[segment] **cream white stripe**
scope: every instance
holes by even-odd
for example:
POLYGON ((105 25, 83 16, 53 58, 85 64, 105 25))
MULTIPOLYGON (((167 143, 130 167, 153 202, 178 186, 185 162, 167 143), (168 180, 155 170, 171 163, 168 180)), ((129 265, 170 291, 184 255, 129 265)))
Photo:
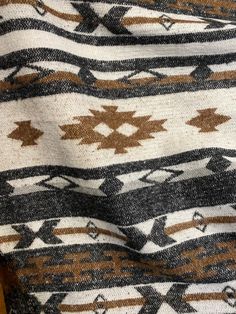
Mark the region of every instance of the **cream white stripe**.
MULTIPOLYGON (((50 96, 8 102, 0 105, 0 138, 1 156, 0 171, 24 167, 27 159, 27 166, 46 165, 44 164, 60 165, 83 168, 90 168, 134 161, 168 156, 191 150, 212 147, 235 149, 236 127, 236 109, 234 102, 236 88, 220 90, 202 91, 191 93, 181 93, 177 94, 143 97, 141 102, 133 98, 125 100, 108 100, 77 94, 50 96), (72 117, 92 115, 90 109, 102 111, 102 106, 118 106, 118 111, 136 111, 135 116, 151 115, 150 120, 158 120, 167 119, 163 126, 168 130, 166 132, 153 133, 154 139, 140 141, 142 146, 128 148, 128 154, 114 154, 114 149, 97 149, 98 144, 86 145, 78 145, 81 140, 61 140, 61 136, 65 133, 59 128, 59 125, 79 123, 72 117), (208 133, 201 133, 197 127, 186 125, 187 121, 199 115, 197 111, 205 108, 217 108, 216 113, 232 117, 229 121, 216 127, 219 131, 208 133), (45 133, 37 141, 38 145, 21 147, 21 142, 7 137, 16 127, 15 121, 31 120, 32 125, 45 133)), ((235 165, 231 170, 235 169, 235 165)))
POLYGON ((200 43, 180 44, 158 45, 150 45, 122 46, 122 49, 117 49, 117 46, 92 46, 85 44, 80 44, 53 34, 42 31, 32 30, 26 30, 22 31, 17 31, 17 37, 14 31, 3 36, 2 40, 3 44, 1 47, 1 55, 3 55, 17 50, 41 47, 48 48, 60 49, 86 58, 90 58, 100 60, 108 61, 109 60, 123 60, 133 58, 142 58, 178 56, 211 55, 234 52, 236 51, 236 43, 235 39, 231 39, 223 41, 200 43))

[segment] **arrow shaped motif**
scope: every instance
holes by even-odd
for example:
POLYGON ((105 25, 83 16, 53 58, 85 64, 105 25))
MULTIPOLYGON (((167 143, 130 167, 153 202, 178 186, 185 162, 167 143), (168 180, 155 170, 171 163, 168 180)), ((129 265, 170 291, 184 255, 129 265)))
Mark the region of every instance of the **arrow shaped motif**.
POLYGON ((101 24, 107 28, 111 33, 118 34, 131 34, 122 24, 122 19, 127 12, 131 8, 119 6, 111 8, 108 13, 101 17, 94 11, 88 3, 72 3, 73 7, 78 11, 83 18, 82 22, 75 28, 75 31, 82 32, 91 33, 95 31, 97 27, 101 24))
POLYGON ((157 314, 162 304, 165 302, 170 306, 177 312, 175 313, 192 313, 196 312, 196 310, 186 302, 182 299, 183 295, 188 287, 190 285, 184 284, 174 284, 170 289, 165 296, 162 295, 153 288, 154 287, 149 286, 137 287, 136 289, 146 300, 145 304, 144 305, 141 309, 138 314, 157 314))

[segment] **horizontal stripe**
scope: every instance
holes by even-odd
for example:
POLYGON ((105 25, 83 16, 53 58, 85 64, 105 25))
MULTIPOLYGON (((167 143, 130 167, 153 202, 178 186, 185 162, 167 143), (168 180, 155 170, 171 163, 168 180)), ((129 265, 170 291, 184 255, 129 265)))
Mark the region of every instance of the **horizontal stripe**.
POLYGON ((160 95, 188 92, 193 92, 201 90, 209 90, 229 88, 236 86, 235 71, 228 73, 228 78, 224 80, 224 75, 222 72, 222 78, 218 77, 217 79, 202 81, 195 81, 190 77, 184 77, 182 82, 172 84, 170 83, 161 85, 158 80, 152 79, 156 83, 149 82, 149 84, 139 85, 140 84, 130 85, 114 81, 115 88, 110 87, 102 82, 103 88, 99 86, 80 84, 80 80, 77 76, 77 84, 75 84, 73 78, 70 80, 65 79, 61 81, 59 80, 54 81, 54 80, 44 83, 27 84, 21 88, 7 89, 8 83, 1 83, 7 90, 4 92, 0 92, 0 101, 3 102, 21 99, 59 94, 70 93, 84 94, 100 98, 111 99, 126 99, 134 97, 160 95), (117 87, 122 85, 122 88, 117 87))
MULTIPOLYGON (((155 85, 156 87, 181 85, 190 83, 194 84, 198 81, 191 75, 171 75, 166 77, 160 78, 155 77, 132 78, 126 79, 126 77, 116 80, 103 80, 95 78, 95 82, 91 86, 98 89, 113 90, 125 90, 134 89, 138 87, 143 88, 155 85)), ((0 81, 0 89, 2 92, 11 90, 15 90, 29 86, 33 84, 46 84, 56 82, 65 81, 71 83, 78 86, 83 85, 81 86, 88 85, 83 81, 83 77, 78 74, 73 73, 64 71, 58 71, 46 70, 40 73, 36 72, 37 73, 27 74, 13 78, 12 77, 13 82, 4 80, 5 81, 0 81)), ((217 72, 210 74, 205 83, 217 81, 230 81, 236 79, 236 71, 232 70, 233 71, 227 71, 217 72)))
MULTIPOLYGON (((95 78, 95 82, 91 85, 100 89, 112 90, 121 89, 132 89, 138 87, 145 87, 151 85, 161 86, 181 84, 190 83, 195 83, 197 80, 191 75, 172 75, 162 78, 151 77, 135 78, 131 78, 126 81, 126 77, 119 80, 103 80, 95 78)), ((37 73, 27 74, 13 78, 14 82, 0 81, 0 89, 3 93, 6 90, 12 90, 22 88, 31 84, 39 84, 62 81, 67 81, 76 85, 86 85, 82 77, 78 74, 73 73, 64 71, 58 71, 46 70, 40 74, 37 73)), ((206 82, 219 81, 225 81, 232 80, 236 79, 236 71, 232 70, 233 71, 228 71, 216 72, 209 75, 206 82)))
MULTIPOLYGON (((0 0, 0 6, 7 6, 19 4, 20 5, 28 5, 41 10, 45 13, 44 14, 48 13, 54 16, 64 20, 69 21, 76 22, 77 24, 83 21, 85 19, 79 14, 70 14, 61 12, 48 6, 43 3, 40 3, 35 0, 0 0)), ((164 22, 162 17, 150 17, 140 15, 142 16, 133 16, 125 17, 121 18, 120 22, 123 26, 127 26, 145 24, 154 24, 158 23, 162 24, 164 22)), ((210 21, 201 19, 186 19, 184 15, 182 19, 178 16, 174 17, 171 16, 171 21, 176 24, 204 24, 208 25, 210 21)), ((73 8, 73 12, 75 11, 73 7, 70 8, 73 8)))
POLYGON ((56 17, 63 19, 67 21, 71 21, 79 23, 80 22, 83 20, 83 16, 82 18, 79 14, 69 14, 58 11, 48 6, 43 3, 40 3, 36 0, 0 0, 0 7, 12 4, 16 5, 17 4, 27 4, 32 6, 35 8, 39 8, 47 13, 49 13, 55 16, 56 17))
MULTIPOLYGON (((73 313, 92 311, 98 310, 96 309, 98 308, 110 310, 108 309, 120 309, 128 307, 140 306, 144 305, 146 301, 145 299, 140 297, 141 298, 135 298, 131 299, 131 298, 112 301, 107 301, 77 305, 62 304, 59 307, 60 310, 64 312, 73 313)), ((201 301, 215 301, 219 300, 223 301, 227 300, 228 297, 226 293, 222 293, 218 292, 219 293, 211 293, 187 294, 183 296, 183 300, 186 302, 201 301)), ((232 298, 235 297, 236 299, 236 294, 235 292, 234 297, 232 293, 232 298)), ((226 309, 226 305, 224 309, 225 311, 226 309)), ((220 313, 224 313, 222 312, 217 312, 220 313)))
POLYGON ((214 55, 214 57, 206 55, 199 56, 179 57, 145 58, 131 59, 119 61, 103 61, 85 58, 79 56, 62 50, 46 48, 30 48, 17 51, 1 56, 0 57, 0 69, 9 69, 17 66, 22 67, 34 62, 45 61, 61 62, 81 67, 85 67, 89 69, 104 72, 130 71, 139 69, 141 70, 145 70, 153 68, 166 68, 164 67, 173 68, 183 66, 198 66, 202 64, 206 65, 221 64, 225 64, 236 61, 236 53, 214 55))
MULTIPOLYGON (((91 233, 95 231, 94 228, 90 228, 86 227, 88 228, 61 228, 55 229, 54 234, 57 235, 67 235, 85 233, 91 233)), ((112 231, 99 228, 98 229, 97 227, 96 232, 101 234, 110 236, 119 239, 123 240, 123 241, 127 239, 126 237, 113 232, 112 231)))
POLYGON ((78 216, 82 216, 100 219, 119 225, 126 225, 135 224, 157 216, 190 208, 211 206, 227 204, 236 202, 236 171, 230 171, 223 174, 218 174, 207 177, 165 184, 164 186, 154 186, 145 188, 141 191, 137 190, 124 194, 114 195, 110 197, 101 197, 83 194, 72 191, 47 191, 18 196, 6 197, 2 196, 2 203, 0 204, 1 216, 1 224, 18 223, 37 219, 46 219, 54 217, 78 216))
MULTIPOLYGON (((102 309, 107 309, 116 305, 122 307, 122 300, 125 308, 129 303, 134 305, 128 308, 130 314, 136 313, 138 309, 136 306, 140 306, 150 301, 142 296, 139 291, 139 288, 145 289, 150 288, 157 292, 160 298, 164 298, 171 288, 176 287, 181 287, 181 283, 178 284, 174 283, 153 283, 150 285, 143 285, 120 287, 115 287, 112 289, 102 289, 83 292, 68 292, 60 304, 60 310, 70 313, 77 309, 77 311, 81 311, 96 310, 98 307, 102 309), (98 296, 103 296, 103 298, 98 298, 98 296)), ((231 281, 221 284, 194 284, 188 285, 182 284, 186 288, 179 300, 180 302, 182 300, 188 303, 194 302, 192 307, 198 312, 203 314, 204 310, 209 312, 212 308, 212 300, 220 313, 233 313, 234 309, 230 309, 227 300, 230 300, 230 294, 224 289, 227 287, 233 291, 231 292, 232 300, 234 295, 233 290, 235 286, 235 281, 231 281), (197 300, 204 302, 195 302, 197 300)), ((45 300, 46 296, 49 300, 51 293, 34 293, 33 295, 39 300, 45 300)), ((176 292, 172 290, 174 296, 176 292)))
MULTIPOLYGON (((96 232, 103 235, 107 235, 115 238, 120 239, 124 241, 127 239, 126 237, 119 234, 117 234, 109 230, 107 230, 99 228, 93 229, 95 228, 90 228, 86 227, 82 228, 74 228, 70 227, 72 228, 56 228, 53 233, 55 235, 70 235, 81 234, 86 233, 84 234, 93 233, 96 231, 96 232)), ((21 236, 17 234, 17 235, 0 236, 0 244, 11 242, 15 242, 20 240, 21 236)))
POLYGON ((197 149, 159 158, 150 159, 130 162, 126 162, 119 164, 102 167, 98 167, 91 169, 90 167, 86 169, 52 165, 48 165, 31 167, 25 167, 18 169, 9 170, 0 172, 1 179, 6 181, 26 178, 29 177, 48 175, 52 177, 57 176, 69 176, 87 179, 99 179, 108 177, 112 177, 124 174, 145 170, 163 168, 167 168, 173 165, 177 165, 207 158, 211 158, 215 156, 236 157, 236 150, 232 149, 227 149, 216 147, 210 147, 208 148, 197 149))
POLYGON ((235 217, 229 216, 227 217, 223 216, 220 216, 216 217, 205 217, 201 219, 193 221, 186 222, 184 223, 180 223, 172 226, 165 229, 165 233, 169 235, 174 234, 181 231, 192 228, 197 227, 202 225, 217 224, 231 224, 236 223, 236 215, 235 217))
MULTIPOLYGON (((76 34, 81 33, 82 27, 90 23, 91 28, 82 30, 87 36, 91 34, 96 37, 100 36, 98 24, 99 24, 111 31, 106 33, 106 37, 111 39, 114 34, 131 34, 135 37, 141 34, 151 36, 156 36, 157 33, 161 34, 170 35, 181 33, 182 35, 192 33, 205 32, 207 33, 226 28, 227 26, 234 25, 234 22, 228 21, 222 21, 211 19, 206 19, 182 15, 174 15, 172 14, 168 16, 163 15, 163 12, 158 12, 154 15, 154 11, 143 10, 137 11, 130 7, 120 7, 111 6, 109 12, 108 10, 104 17, 104 10, 82 3, 83 9, 80 13, 83 15, 75 14, 74 4, 71 5, 71 13, 63 13, 38 2, 30 0, 22 1, 16 0, 14 3, 22 4, 20 18, 27 18, 27 17, 39 19, 45 22, 45 16, 47 22, 53 25, 76 34), (124 10, 120 17, 114 18, 119 10, 124 10), (92 15, 96 16, 98 20, 95 21, 92 15), (113 19, 113 23, 108 21, 113 19), (151 16, 148 16, 148 11, 151 16)), ((19 7, 16 5, 9 6, 11 2, 4 0, 2 0, 3 4, 2 14, 7 21, 19 17, 19 7), (3 5, 7 3, 8 7, 3 5)))
POLYGON ((179 281, 183 282, 204 283, 224 282, 235 278, 236 272, 235 255, 236 257, 235 244, 235 233, 210 236, 185 242, 174 249, 171 248, 148 256, 136 253, 126 248, 115 245, 101 244, 51 248, 7 254, 4 257, 16 260, 16 274, 24 283, 28 283, 31 292, 50 291, 72 291, 76 288, 79 291, 108 287, 150 283, 158 281, 163 282, 179 281), (210 254, 204 255, 210 245, 211 247, 210 254), (45 282, 44 278, 45 274, 48 278, 52 278, 45 282), (221 262, 225 262, 225 268, 222 269, 221 262), (199 258, 199 252, 202 252, 203 257, 199 258), (53 280, 54 276, 57 276, 57 280, 53 280), (70 273, 68 275, 68 264, 70 273), (32 276, 33 275, 37 269, 36 275, 32 276), (97 274, 95 278, 93 274, 97 274))
POLYGON ((97 308, 114 309, 118 309, 126 307, 137 306, 146 304, 145 303, 145 299, 143 298, 139 298, 135 299, 129 299, 123 300, 125 299, 113 301, 107 301, 94 303, 79 305, 73 305, 63 304, 59 306, 60 311, 72 313, 78 312, 93 311, 97 310, 97 308))
MULTIPOLYGON (((30 224, 17 224, 0 227, 0 246, 1 252, 5 254, 13 251, 38 249, 38 248, 79 244, 110 243, 131 247, 131 248, 144 254, 151 254, 158 251, 162 251, 169 247, 175 247, 187 240, 200 238, 203 236, 209 236, 213 234, 230 233, 235 230, 236 220, 236 216, 227 216, 227 210, 231 209, 231 215, 234 210, 233 207, 221 206, 221 211, 225 216, 206 216, 209 210, 217 212, 217 207, 201 208, 195 209, 190 220, 182 223, 171 222, 171 215, 166 216, 163 224, 163 216, 151 221, 145 221, 134 227, 132 233, 128 232, 127 236, 123 228, 118 229, 115 225, 109 224, 100 220, 92 220, 86 217, 62 218, 55 220, 31 221, 30 224), (138 237, 142 235, 142 243, 137 247, 132 243, 133 236, 138 237), (159 235, 154 235, 154 228, 162 220, 162 226, 159 226, 159 235), (44 229, 44 237, 33 230, 41 230, 44 229), (56 239, 58 243, 50 242, 51 238, 56 239), (46 227, 50 225, 54 225, 49 231, 46 227), (225 224, 222 226, 215 226, 218 224, 225 224), (30 237, 29 243, 25 240, 30 237), (210 224, 214 226, 211 229, 210 224), (123 235, 120 230, 125 233, 123 235), (199 211, 203 212, 200 215, 199 211)), ((179 213, 184 216, 189 214, 189 209, 179 213)))
MULTIPOLYGON (((218 41, 223 42, 235 38, 236 34, 236 29, 228 30, 220 30, 205 32, 182 34, 169 35, 151 36, 115 36, 111 37, 105 36, 94 36, 82 35, 67 31, 52 24, 39 20, 27 18, 22 18, 20 19, 14 19, 0 23, 0 36, 2 36, 17 31, 22 31, 37 30, 43 32, 51 33, 66 39, 73 42, 82 44, 98 46, 115 46, 119 45, 128 47, 132 45, 159 45, 161 46, 166 45, 181 44, 184 53, 185 50, 183 45, 192 44, 201 42, 203 44, 207 42, 209 52, 209 43, 212 42, 217 43, 218 41)), ((195 48, 202 48, 198 44, 195 48)), ((165 46, 165 52, 168 52, 165 46)), ((168 50, 172 49, 168 46, 168 50)), ((191 50, 191 45, 188 49, 191 50)), ((201 49, 202 53, 205 51, 201 49)), ((200 53, 194 52, 198 55, 200 53)))
MULTIPOLYGON (((236 20, 236 10, 234 1, 228 1, 216 0, 218 1, 211 0, 207 2, 207 7, 205 0, 181 0, 173 2, 173 0, 167 0, 164 2, 159 2, 147 0, 102 0, 104 3, 130 5, 148 8, 154 10, 160 10, 165 12, 182 13, 193 15, 209 17, 222 18, 226 18, 236 20), (232 9, 227 13, 225 12, 224 8, 232 9), (199 5, 201 9, 199 11, 199 5)), ((93 3, 102 2, 97 0, 88 0, 87 2, 93 3)))

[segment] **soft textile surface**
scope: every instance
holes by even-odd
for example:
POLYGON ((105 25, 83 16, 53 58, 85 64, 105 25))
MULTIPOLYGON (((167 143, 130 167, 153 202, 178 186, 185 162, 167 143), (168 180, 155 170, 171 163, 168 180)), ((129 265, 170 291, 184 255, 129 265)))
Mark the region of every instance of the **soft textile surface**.
POLYGON ((236 313, 236 61, 236 1, 230 0, 0 0, 0 153, 0 275, 6 308, 0 304, 1 314, 67 314, 71 313, 98 314, 167 314, 178 313, 223 314, 236 313))

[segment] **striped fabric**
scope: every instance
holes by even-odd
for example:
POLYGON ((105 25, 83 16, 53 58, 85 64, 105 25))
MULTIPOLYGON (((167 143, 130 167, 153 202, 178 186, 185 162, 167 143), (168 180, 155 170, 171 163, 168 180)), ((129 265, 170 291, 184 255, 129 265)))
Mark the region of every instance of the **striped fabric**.
POLYGON ((224 314, 236 314, 236 0, 0 0, 0 193, 0 314, 166 314, 179 313, 224 314))

